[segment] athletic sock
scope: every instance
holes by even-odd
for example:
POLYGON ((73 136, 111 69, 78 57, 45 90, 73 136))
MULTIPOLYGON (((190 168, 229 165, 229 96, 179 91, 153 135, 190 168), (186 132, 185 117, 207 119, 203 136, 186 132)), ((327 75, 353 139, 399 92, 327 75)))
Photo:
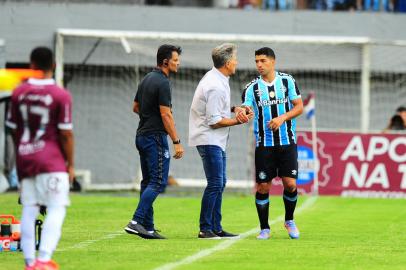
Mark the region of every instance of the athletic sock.
POLYGON ((269 211, 269 194, 262 194, 258 192, 257 192, 255 198, 256 196, 256 206, 259 219, 260 223, 261 230, 264 229, 269 229, 270 227, 268 223, 269 211))
POLYGON ((32 265, 35 260, 35 221, 39 213, 39 206, 23 206, 21 224, 21 245, 23 250, 25 261, 27 266, 32 265))
POLYGON ((295 218, 293 217, 297 201, 298 197, 297 188, 294 192, 290 192, 286 190, 284 190, 283 197, 285 208, 285 221, 288 220, 292 220, 295 218))
POLYGON ((41 241, 39 251, 40 249, 38 260, 43 261, 41 262, 46 262, 50 260, 53 253, 56 248, 60 238, 63 223, 66 213, 66 206, 53 206, 47 208, 47 215, 45 219, 41 236, 41 241))

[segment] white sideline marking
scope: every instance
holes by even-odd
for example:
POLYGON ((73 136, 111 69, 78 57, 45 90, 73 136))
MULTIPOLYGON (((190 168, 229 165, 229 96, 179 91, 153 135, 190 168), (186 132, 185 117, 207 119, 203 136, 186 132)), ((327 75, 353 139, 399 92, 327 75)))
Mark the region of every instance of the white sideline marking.
POLYGON ((125 233, 122 231, 118 231, 110 234, 108 234, 100 238, 92 240, 86 240, 69 247, 60 249, 57 249, 58 252, 63 251, 65 251, 73 249, 80 249, 85 248, 97 242, 101 242, 100 241, 113 239, 125 233))
MULTIPOLYGON (((155 270, 171 270, 183 265, 186 265, 194 262, 200 259, 210 255, 215 252, 223 250, 228 248, 234 244, 238 241, 258 232, 258 226, 240 235, 240 238, 227 240, 219 240, 222 242, 209 249, 202 250, 194 254, 179 261, 170 263, 164 265, 154 269, 155 270)), ((310 207, 317 201, 317 197, 311 197, 305 201, 295 212, 297 214, 310 207)), ((270 226, 271 225, 284 220, 284 216, 280 216, 270 222, 270 226)), ((203 241, 205 240, 200 240, 203 241)))

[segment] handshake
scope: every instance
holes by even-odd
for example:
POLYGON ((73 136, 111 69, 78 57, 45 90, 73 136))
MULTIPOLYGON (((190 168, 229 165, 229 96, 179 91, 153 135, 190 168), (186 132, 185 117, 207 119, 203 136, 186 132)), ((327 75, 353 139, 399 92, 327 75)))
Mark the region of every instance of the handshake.
POLYGON ((254 113, 252 109, 251 108, 246 106, 241 106, 243 107, 235 107, 234 110, 236 120, 241 124, 246 123, 254 117, 254 113))

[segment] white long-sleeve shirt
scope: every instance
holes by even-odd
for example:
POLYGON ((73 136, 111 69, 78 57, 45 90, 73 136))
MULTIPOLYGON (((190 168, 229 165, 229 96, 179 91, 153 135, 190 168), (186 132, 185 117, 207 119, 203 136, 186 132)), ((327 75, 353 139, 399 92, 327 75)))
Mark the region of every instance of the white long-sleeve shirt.
POLYGON ((189 146, 208 145, 216 145, 220 147, 225 151, 229 134, 229 127, 213 129, 209 126, 218 123, 223 118, 230 118, 231 114, 230 109, 230 95, 229 78, 222 74, 220 71, 213 67, 211 70, 206 73, 197 86, 193 99, 190 111, 189 120, 189 146))

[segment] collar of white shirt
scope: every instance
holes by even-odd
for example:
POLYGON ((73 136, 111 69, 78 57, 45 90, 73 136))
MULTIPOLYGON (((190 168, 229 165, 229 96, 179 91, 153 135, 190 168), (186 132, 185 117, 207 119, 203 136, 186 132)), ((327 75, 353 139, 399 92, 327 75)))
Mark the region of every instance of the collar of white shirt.
POLYGON ((43 79, 29 78, 28 81, 29 84, 34 85, 40 85, 38 86, 45 85, 51 85, 55 84, 55 80, 53 79, 43 79))
POLYGON ((228 76, 226 76, 217 69, 218 68, 213 67, 212 69, 214 73, 218 75, 221 79, 223 81, 227 83, 228 83, 230 77, 228 76))

